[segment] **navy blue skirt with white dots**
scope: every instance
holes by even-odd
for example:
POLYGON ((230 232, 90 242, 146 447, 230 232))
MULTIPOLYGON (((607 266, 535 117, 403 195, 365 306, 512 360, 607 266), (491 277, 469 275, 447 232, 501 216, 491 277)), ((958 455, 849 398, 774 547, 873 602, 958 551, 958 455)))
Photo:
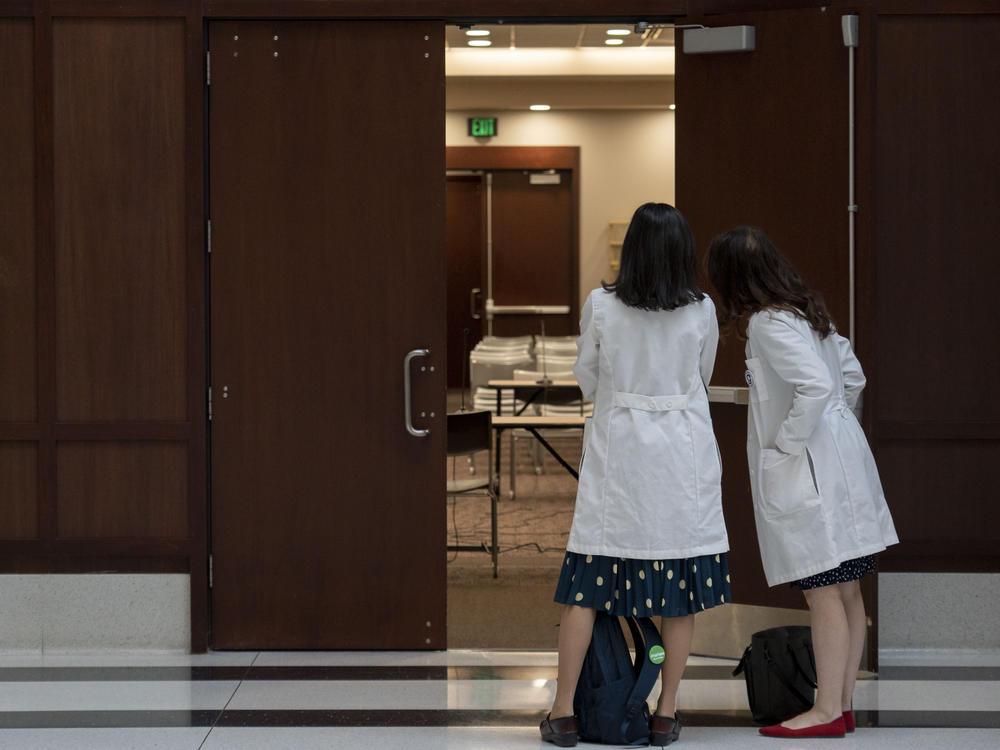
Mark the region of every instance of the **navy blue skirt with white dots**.
POLYGON ((807 590, 840 583, 845 583, 860 579, 865 575, 876 572, 876 564, 874 555, 869 555, 843 562, 836 568, 826 571, 791 582, 790 585, 803 590, 807 590))
POLYGON ((696 613, 730 601, 730 578, 726 553, 715 554, 683 559, 645 560, 567 552, 556 589, 555 599, 557 603, 589 607, 616 615, 678 617, 696 613))

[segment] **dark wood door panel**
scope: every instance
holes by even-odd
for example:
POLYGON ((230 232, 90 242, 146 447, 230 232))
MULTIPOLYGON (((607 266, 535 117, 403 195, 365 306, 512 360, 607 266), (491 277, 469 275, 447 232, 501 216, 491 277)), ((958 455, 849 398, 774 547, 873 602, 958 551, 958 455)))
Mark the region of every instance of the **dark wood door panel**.
POLYGON ((0 236, 2 243, 0 260, 0 364, 0 421, 33 421, 37 419, 36 286, 34 243, 35 225, 34 185, 35 179, 34 155, 35 149, 33 87, 33 23, 24 19, 0 19, 0 88, 3 92, 3 105, 0 109, 0 202, 0 236))
POLYGON ((445 320, 444 248, 443 27, 434 23, 270 22, 219 22, 211 25, 212 74, 210 120, 212 251, 212 375, 215 410, 212 427, 213 643, 218 648, 442 648, 445 644, 444 466, 445 320), (417 347, 433 352, 411 365, 414 424, 432 429, 428 438, 412 437, 404 427, 404 356, 417 347), (402 139, 397 128, 404 120, 413 124, 402 139))
POLYGON ((57 417, 62 421, 168 420, 187 420, 187 293, 185 183, 184 19, 57 19, 53 22, 56 315, 57 417))
MULTIPOLYGON (((808 284, 822 292, 836 321, 846 331, 848 326, 847 123, 847 52, 842 41, 839 15, 814 9, 712 16, 712 25, 754 24, 757 49, 747 54, 685 55, 678 51, 676 83, 677 112, 676 151, 677 207, 685 214, 703 254, 714 236, 740 223, 761 226, 798 267, 808 284)), ((746 409, 713 407, 714 424, 723 458, 724 508, 730 536, 734 599, 737 603, 789 607, 804 607, 801 596, 782 587, 768 588, 760 565, 746 461, 746 409)), ((745 342, 733 335, 721 341, 712 384, 743 386, 745 342)))

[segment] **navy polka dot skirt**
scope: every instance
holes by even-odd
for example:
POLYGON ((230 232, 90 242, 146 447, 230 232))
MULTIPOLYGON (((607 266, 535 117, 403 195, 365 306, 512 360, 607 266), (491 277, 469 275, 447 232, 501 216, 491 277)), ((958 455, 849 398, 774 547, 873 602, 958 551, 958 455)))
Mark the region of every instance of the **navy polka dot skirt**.
POLYGON ((873 554, 843 562, 836 568, 811 576, 791 582, 791 586, 804 590, 857 580, 868 574, 876 572, 876 563, 873 554))
POLYGON ((585 606, 617 615, 678 617, 696 613, 730 601, 730 581, 727 554, 723 553, 683 559, 645 560, 566 552, 555 596, 556 603, 585 606))

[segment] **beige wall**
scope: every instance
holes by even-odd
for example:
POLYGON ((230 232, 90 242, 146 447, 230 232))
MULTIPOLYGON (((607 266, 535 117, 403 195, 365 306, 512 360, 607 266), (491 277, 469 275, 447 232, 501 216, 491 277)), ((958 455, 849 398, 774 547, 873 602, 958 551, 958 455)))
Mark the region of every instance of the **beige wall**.
POLYGON ((528 112, 448 111, 446 119, 446 145, 453 146, 486 145, 491 146, 579 146, 581 151, 580 218, 580 301, 604 279, 610 281, 613 275, 608 264, 608 221, 628 220, 636 207, 645 201, 674 202, 674 113, 668 110, 575 110, 570 111, 528 112), (467 136, 466 118, 472 116, 499 116, 499 137, 483 139, 467 136))

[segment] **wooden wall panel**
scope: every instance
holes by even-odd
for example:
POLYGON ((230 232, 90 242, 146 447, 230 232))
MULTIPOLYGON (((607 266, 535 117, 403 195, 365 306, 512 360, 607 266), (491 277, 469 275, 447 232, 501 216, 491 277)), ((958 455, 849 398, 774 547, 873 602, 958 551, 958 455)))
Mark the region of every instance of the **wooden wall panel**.
POLYGON ((35 201, 35 179, 34 156, 35 148, 33 94, 34 74, 34 26, 31 19, 0 19, 0 90, 3 100, 0 109, 0 332, 0 422, 14 421, 31 422, 37 420, 36 277, 34 247, 35 201))
POLYGON ((0 539, 19 539, 36 537, 38 531, 37 512, 37 444, 28 442, 0 442, 0 539))
POLYGON ((902 543, 884 554, 883 570, 924 569, 949 570, 1000 570, 1000 514, 995 487, 983 471, 1000 461, 1000 402, 992 393, 1000 366, 1000 317, 996 313, 996 280, 1000 275, 1000 259, 992 246, 1000 220, 1000 138, 1000 100, 982 88, 1000 75, 996 46, 1000 36, 1000 15, 954 15, 942 4, 941 15, 880 15, 876 21, 877 51, 874 72, 874 246, 872 252, 871 349, 875 354, 868 371, 875 388, 871 406, 875 451, 902 543))
POLYGON ((996 281, 1000 273, 1000 258, 993 247, 1000 218, 1000 106, 996 97, 985 95, 980 83, 1000 78, 1000 17, 899 16, 879 19, 877 90, 878 132, 877 229, 875 324, 880 349, 878 420, 1000 421, 1000 401, 983 389, 1000 371, 1000 318, 996 311, 996 281))
POLYGON ((58 513, 58 537, 63 538, 182 538, 188 535, 187 483, 187 446, 183 443, 155 442, 81 442, 60 444, 57 451, 58 513))
POLYGON ((184 175, 185 162, 184 53, 185 31, 183 19, 57 19, 53 20, 55 213, 56 246, 57 414, 60 421, 119 420, 183 420, 186 415, 187 344, 184 175))

